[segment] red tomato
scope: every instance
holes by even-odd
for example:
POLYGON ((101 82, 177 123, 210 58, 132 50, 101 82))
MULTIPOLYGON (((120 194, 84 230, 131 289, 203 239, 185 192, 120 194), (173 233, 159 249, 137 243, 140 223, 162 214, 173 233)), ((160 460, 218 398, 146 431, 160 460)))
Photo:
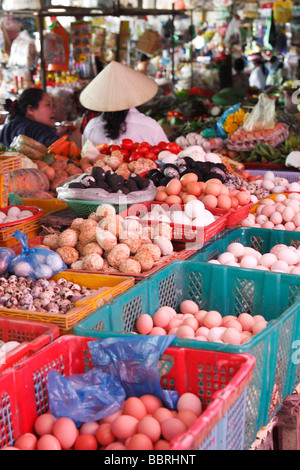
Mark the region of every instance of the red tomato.
POLYGON ((124 148, 123 148, 119 151, 121 152, 123 156, 125 161, 129 159, 130 154, 129 150, 128 150, 124 148))
POLYGON ((158 147, 159 146, 161 150, 165 150, 168 144, 168 143, 162 141, 158 143, 158 147))
POLYGON ((147 158, 152 160, 156 160, 156 155, 155 153, 151 151, 147 151, 144 155, 146 159, 147 158))
POLYGON ((134 142, 132 147, 132 151, 135 151, 140 145, 140 143, 136 142, 134 142))
POLYGON ((179 147, 177 143, 173 142, 167 144, 166 150, 168 150, 173 153, 176 154, 179 152, 179 147))
POLYGON ((129 158, 130 163, 132 161, 136 161, 140 158, 143 158, 144 156, 145 155, 141 153, 136 151, 137 152, 133 152, 129 158))
POLYGON ((133 141, 130 139, 123 139, 121 142, 121 146, 123 149, 130 150, 133 148, 133 141))
POLYGON ((141 143, 137 149, 137 151, 144 154, 148 152, 150 147, 150 145, 146 143, 141 143))
POLYGON ((112 145, 108 147, 108 148, 110 152, 118 150, 121 150, 121 147, 118 145, 112 145))
POLYGON ((157 145, 158 146, 152 146, 150 149, 150 151, 154 152, 156 155, 160 153, 161 152, 161 148, 157 145))

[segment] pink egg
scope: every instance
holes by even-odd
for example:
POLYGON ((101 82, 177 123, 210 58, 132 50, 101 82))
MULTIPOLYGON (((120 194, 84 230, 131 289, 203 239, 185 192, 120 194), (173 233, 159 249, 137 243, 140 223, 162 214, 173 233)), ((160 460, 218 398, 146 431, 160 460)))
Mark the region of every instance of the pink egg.
POLYGON ((290 274, 300 275, 300 266, 295 266, 297 267, 292 267, 290 271, 289 270, 290 274))
POLYGON ((289 266, 291 265, 295 265, 297 264, 299 260, 297 254, 288 247, 289 248, 283 248, 279 251, 277 256, 279 261, 280 260, 285 261, 289 266))
POLYGON ((235 316, 231 315, 227 315, 223 317, 222 322, 222 326, 226 326, 226 323, 230 320, 236 320, 237 318, 235 316))
POLYGON ((185 325, 183 325, 179 327, 177 333, 178 338, 193 339, 195 335, 194 329, 189 326, 185 325))
POLYGON ((195 335, 196 336, 204 336, 206 339, 208 336, 208 334, 210 330, 209 329, 209 328, 203 326, 201 327, 200 328, 196 330, 195 335))
POLYGON ((265 319, 262 315, 254 315, 253 317, 255 321, 255 322, 263 320, 263 321, 267 321, 265 319))
POLYGON ((259 259, 261 257, 261 253, 253 248, 251 247, 245 247, 244 256, 252 256, 256 258, 257 259, 259 259))
POLYGON ((166 420, 161 423, 162 432, 162 436, 168 441, 170 441, 178 435, 185 433, 187 429, 186 425, 180 420, 176 418, 171 418, 166 420))
POLYGON ((149 334, 150 335, 167 335, 166 330, 162 329, 164 328, 158 327, 153 327, 149 334))
MULTIPOLYGON (((267 216, 265 215, 260 215, 256 217, 256 223, 257 223, 261 226, 266 223, 270 221, 269 220, 267 216)), ((272 207, 270 206, 266 206, 267 208, 272 207)))
POLYGON ((241 344, 242 344, 250 340, 253 336, 253 334, 247 331, 243 331, 241 334, 241 344))
POLYGON ((296 227, 294 223, 291 220, 289 223, 288 221, 285 225, 285 230, 290 231, 295 231, 296 227))
POLYGON ((247 332, 252 332, 252 329, 255 323, 255 321, 253 317, 249 314, 245 312, 246 313, 242 313, 237 317, 237 321, 241 324, 243 330, 247 332))
POLYGON ((179 327, 176 327, 172 328, 169 330, 168 331, 168 335, 177 335, 177 332, 179 327))
POLYGON ((195 337, 194 339, 198 341, 203 341, 207 342, 208 341, 207 337, 199 335, 200 336, 195 336, 195 337))
POLYGON ((273 271, 287 273, 288 271, 288 265, 285 261, 281 260, 277 260, 271 267, 270 270, 273 271))
POLYGON ((152 317, 148 314, 143 314, 137 319, 136 326, 138 333, 145 335, 148 335, 152 329, 153 327, 153 321, 152 317))
POLYGON ((203 323, 207 328, 218 327, 222 325, 222 316, 219 312, 212 310, 210 311, 208 311, 208 312, 204 318, 203 323))
POLYGON ((255 323, 253 327, 253 335, 256 335, 262 331, 267 327, 267 322, 263 320, 262 320, 255 322, 255 323))
POLYGON ((270 253, 275 254, 276 258, 279 252, 282 248, 287 248, 287 245, 285 244, 278 244, 276 245, 275 245, 271 248, 270 253))
POLYGON ((241 333, 234 328, 229 328, 231 327, 227 328, 222 337, 222 341, 225 343, 230 344, 237 345, 241 344, 241 333))
POLYGON ((184 313, 189 313, 194 315, 199 311, 199 307, 198 306, 194 301, 190 300, 184 300, 180 305, 180 309, 181 313, 186 314, 184 313))
POLYGON ((242 243, 234 242, 230 244, 229 244, 226 251, 233 254, 235 258, 239 258, 239 257, 243 256, 244 252, 244 247, 242 243))
POLYGON ((285 200, 286 198, 287 197, 283 194, 277 194, 275 198, 275 202, 281 202, 285 200))
POLYGON ((171 315, 169 311, 165 307, 161 307, 154 313, 153 318, 153 323, 155 327, 158 327, 163 328, 167 327, 171 319, 171 315))
POLYGON ((81 425, 79 431, 80 434, 90 434, 94 435, 99 426, 100 425, 96 422, 86 422, 81 425))
POLYGON ((270 220, 274 225, 276 225, 281 224, 283 220, 283 217, 281 213, 277 211, 276 211, 271 215, 270 220))
POLYGON ((187 318, 183 320, 183 325, 186 325, 190 327, 195 331, 197 330, 199 325, 198 324, 198 320, 193 317, 191 318, 187 318))
POLYGON ((295 215, 295 212, 292 207, 286 207, 282 215, 283 219, 285 222, 289 222, 292 221, 295 215))
POLYGON ((240 264, 241 267, 244 268, 252 269, 256 267, 258 263, 256 258, 253 256, 248 256, 250 255, 246 256, 245 256, 241 259, 240 264))
POLYGON ((276 225, 274 226, 274 230, 285 230, 285 226, 281 224, 276 225))
POLYGON ((297 212, 299 213, 295 214, 293 221, 296 227, 299 227, 300 225, 300 212, 297 212))
POLYGON ((169 322, 168 327, 167 327, 169 331, 174 328, 178 328, 182 323, 182 320, 181 319, 177 319, 175 318, 173 319, 169 322))
POLYGON ((193 393, 188 392, 184 392, 179 398, 177 404, 177 409, 179 412, 183 410, 189 410, 193 412, 199 417, 202 411, 202 405, 201 401, 199 397, 193 393))
POLYGON ((218 256, 218 261, 222 264, 224 264, 229 261, 236 261, 236 260, 235 256, 231 253, 227 252, 224 252, 218 256))
POLYGON ((274 205, 275 203, 276 202, 269 198, 265 198, 263 199, 262 199, 260 203, 263 205, 274 205))
POLYGON ((300 194, 298 193, 292 193, 288 195, 288 199, 292 199, 296 200, 300 202, 300 194))
POLYGON ((283 204, 277 204, 275 208, 277 212, 279 212, 280 214, 284 214, 283 213, 286 208, 287 207, 283 204))
POLYGON ((261 212, 262 217, 263 216, 266 216, 267 218, 271 218, 270 217, 275 211, 275 206, 273 205, 268 205, 264 206, 261 212))
POLYGON ((259 264, 268 268, 269 268, 277 261, 277 257, 275 254, 271 253, 266 253, 265 255, 264 253, 259 261, 259 264))
POLYGON ((204 318, 207 313, 207 311, 205 310, 199 310, 195 315, 194 317, 197 319, 199 326, 203 326, 203 322, 204 318))
POLYGON ((261 228, 266 229, 272 229, 274 228, 274 224, 270 221, 268 221, 264 223, 261 227, 261 228))
POLYGON ((164 309, 168 310, 170 314, 171 318, 175 318, 177 314, 176 310, 173 308, 169 306, 164 306, 164 309))
POLYGON ((243 328, 242 327, 241 323, 236 319, 230 319, 232 320, 228 320, 224 326, 227 328, 233 328, 237 330, 237 331, 241 333, 243 328))

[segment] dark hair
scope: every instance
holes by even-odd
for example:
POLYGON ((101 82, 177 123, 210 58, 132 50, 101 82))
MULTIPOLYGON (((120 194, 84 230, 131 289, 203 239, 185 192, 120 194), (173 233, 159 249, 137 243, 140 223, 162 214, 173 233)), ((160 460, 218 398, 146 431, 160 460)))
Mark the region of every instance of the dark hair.
POLYGON ((235 58, 234 64, 234 66, 233 64, 235 70, 238 71, 243 71, 245 67, 245 61, 241 58, 237 58, 236 60, 235 58))
POLYGON ((15 116, 15 115, 26 116, 28 106, 31 105, 35 109, 37 109, 41 100, 46 92, 42 89, 38 88, 29 88, 24 90, 20 96, 19 99, 13 102, 10 100, 6 100, 4 108, 9 112, 11 118, 15 116))
POLYGON ((140 62, 144 62, 149 60, 149 57, 145 54, 141 54, 140 59, 139 58, 140 62))
POLYGON ((105 123, 104 127, 105 131, 106 137, 113 139, 117 139, 122 133, 126 132, 126 124, 125 120, 129 111, 127 108, 127 110, 112 112, 103 112, 102 116, 105 123))

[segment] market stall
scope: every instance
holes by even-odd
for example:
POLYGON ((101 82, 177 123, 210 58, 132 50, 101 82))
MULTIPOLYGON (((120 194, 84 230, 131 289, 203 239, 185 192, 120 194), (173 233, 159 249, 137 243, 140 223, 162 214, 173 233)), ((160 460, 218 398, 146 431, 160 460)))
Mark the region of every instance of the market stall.
MULTIPOLYGON (((18 131, 7 146, 2 143, 0 158, 0 450, 104 450, 106 458, 116 458, 116 451, 168 451, 183 457, 183 451, 210 450, 254 450, 264 447, 286 449, 288 445, 283 436, 290 402, 295 417, 298 412, 300 375, 298 355, 300 274, 300 164, 299 117, 293 77, 260 90, 249 87, 245 93, 233 88, 234 59, 243 57, 247 77, 259 57, 258 66, 274 51, 270 31, 275 26, 277 40, 282 32, 282 17, 292 20, 293 8, 289 1, 266 4, 255 2, 146 2, 114 4, 61 7, 55 18, 45 6, 32 5, 33 11, 14 11, 10 17, 4 3, 3 17, 16 26, 1 86, 2 97, 19 103, 24 89, 36 88, 42 91, 37 104, 25 117, 31 130, 41 116, 34 111, 47 96, 56 97, 56 138, 48 144, 18 131), (34 11, 38 12, 39 40, 35 41, 26 29, 18 32, 18 19, 26 17, 34 30, 34 11), (154 75, 135 70, 136 52, 149 55, 138 66, 156 64, 154 75), (17 63, 23 52, 26 43, 28 52, 24 64, 17 63), (104 123, 105 133, 90 132, 104 123), (287 106, 287 94, 294 107, 287 106)), ((296 42, 288 46, 291 64, 296 55, 296 42)), ((297 437, 292 444, 298 451, 297 437)))

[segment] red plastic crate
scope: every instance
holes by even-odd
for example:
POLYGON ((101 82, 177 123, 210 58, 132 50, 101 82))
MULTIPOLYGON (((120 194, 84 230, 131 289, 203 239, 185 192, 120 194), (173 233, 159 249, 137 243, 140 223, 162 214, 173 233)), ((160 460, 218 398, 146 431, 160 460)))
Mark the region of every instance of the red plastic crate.
MULTIPOLYGON (((171 446, 172 450, 185 450, 198 448, 208 440, 212 448, 218 447, 218 442, 226 443, 226 447, 243 449, 245 394, 247 386, 252 378, 256 359, 246 354, 231 354, 213 351, 168 347, 158 363, 162 389, 175 390, 181 395, 186 392, 196 393, 202 401, 204 411, 188 431, 174 439, 171 446), (224 428, 224 418, 227 424, 224 428)), ((83 374, 92 368, 88 342, 96 339, 67 335, 61 337, 22 363, 19 367, 11 369, 0 376, 0 448, 12 444, 22 433, 32 432, 35 420, 38 416, 48 411, 47 373, 53 368, 66 377, 73 374, 83 374)))
MULTIPOLYGON (((211 213, 219 217, 216 221, 205 227, 201 228, 193 226, 189 226, 180 224, 170 223, 172 230, 172 240, 177 242, 190 243, 195 243, 198 245, 202 245, 222 231, 227 228, 228 224, 229 211, 227 211, 220 209, 210 209, 211 213)), ((178 204, 171 204, 155 201, 149 201, 133 205, 121 213, 119 214, 124 218, 128 216, 135 216, 142 217, 149 213, 155 206, 159 206, 165 210, 184 210, 184 205, 178 204)), ((154 226, 160 223, 152 220, 140 220, 142 225, 154 226)))
POLYGON ((24 360, 60 336, 59 328, 55 325, 51 324, 46 324, 29 320, 12 319, 4 317, 0 317, 0 340, 5 342, 12 341, 17 341, 21 344, 3 356, 0 356, 0 373, 17 364, 24 360))

